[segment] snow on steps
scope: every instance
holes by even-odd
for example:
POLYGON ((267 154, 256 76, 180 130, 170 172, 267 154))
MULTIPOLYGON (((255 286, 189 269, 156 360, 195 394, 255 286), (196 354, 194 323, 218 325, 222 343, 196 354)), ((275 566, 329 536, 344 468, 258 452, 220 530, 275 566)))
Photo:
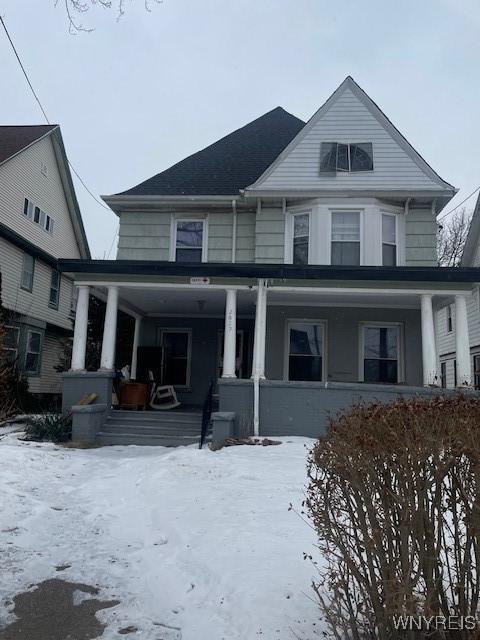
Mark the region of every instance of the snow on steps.
POLYGON ((130 444, 150 446, 154 445, 172 447, 198 443, 200 438, 202 414, 195 412, 178 411, 170 412, 144 411, 124 411, 118 410, 110 414, 97 436, 99 445, 121 445, 130 444))

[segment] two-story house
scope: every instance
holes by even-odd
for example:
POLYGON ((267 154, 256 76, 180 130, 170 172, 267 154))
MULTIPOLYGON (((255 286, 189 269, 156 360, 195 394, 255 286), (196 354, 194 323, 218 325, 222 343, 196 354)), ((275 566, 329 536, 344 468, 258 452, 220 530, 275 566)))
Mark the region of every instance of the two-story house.
POLYGON ((75 309, 76 293, 71 279, 57 271, 57 257, 89 259, 90 255, 59 126, 55 125, 33 126, 0 126, 0 270, 2 277, 2 303, 7 312, 7 337, 5 346, 12 358, 28 378, 30 392, 51 397, 61 393, 61 375, 56 371, 64 337, 72 333, 72 313, 75 309))
POLYGON ((237 423, 252 422, 257 433, 317 435, 325 421, 325 412, 346 406, 358 398, 393 397, 439 384, 434 327, 434 307, 452 298, 459 317, 456 328, 456 356, 462 383, 470 384, 466 304, 477 276, 473 269, 441 269, 436 266, 436 217, 457 191, 431 168, 355 81, 349 76, 306 124, 279 107, 131 189, 104 199, 121 220, 116 261, 62 260, 59 267, 78 284, 82 315, 77 314, 72 369, 65 382, 84 390, 110 376, 115 364, 115 330, 118 305, 137 318, 131 364, 133 377, 144 377, 146 369, 157 368, 156 379, 175 386, 182 403, 201 406, 211 380, 217 385, 221 410, 236 413, 237 423), (85 374, 84 369, 88 295, 90 287, 105 287, 108 297, 102 355, 102 372, 85 374))
MULTIPOLYGON (((454 388, 459 384, 457 366, 455 346, 455 334, 456 312, 454 303, 450 298, 442 307, 438 309, 435 317, 438 355, 439 359, 439 368, 442 386, 446 388, 454 388)), ((475 388, 480 390, 480 287, 476 286, 467 301, 467 315, 469 331, 471 374, 471 378, 475 388)), ((461 267, 480 267, 480 195, 475 207, 461 262, 461 267)))

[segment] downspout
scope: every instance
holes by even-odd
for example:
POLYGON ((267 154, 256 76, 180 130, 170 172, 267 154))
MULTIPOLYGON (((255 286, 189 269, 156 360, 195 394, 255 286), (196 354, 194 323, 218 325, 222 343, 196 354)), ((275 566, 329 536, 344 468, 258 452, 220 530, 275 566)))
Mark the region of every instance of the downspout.
POLYGON ((231 262, 234 263, 236 262, 236 256, 237 234, 237 213, 236 200, 232 200, 232 251, 231 262))
POLYGON ((407 217, 409 213, 409 206, 412 198, 410 197, 406 199, 404 207, 404 213, 405 217, 407 217))

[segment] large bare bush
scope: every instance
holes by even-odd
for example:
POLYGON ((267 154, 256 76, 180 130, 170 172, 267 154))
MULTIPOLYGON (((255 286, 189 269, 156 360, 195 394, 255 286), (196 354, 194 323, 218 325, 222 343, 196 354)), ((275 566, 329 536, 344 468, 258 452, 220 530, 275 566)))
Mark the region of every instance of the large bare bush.
MULTIPOLYGON (((477 631, 456 629, 455 616, 475 616, 479 613, 480 522, 480 401, 473 396, 437 397, 430 399, 400 400, 390 405, 361 405, 333 420, 326 436, 317 442, 310 457, 306 506, 318 536, 318 547, 324 559, 319 562, 319 578, 314 588, 332 637, 339 638, 386 640, 390 638, 409 638, 451 639, 478 638, 477 631), (396 629, 395 616, 450 616, 445 628, 440 618, 430 623, 430 632, 396 629)), ((471 619, 466 623, 459 618, 458 626, 471 627, 471 619)))

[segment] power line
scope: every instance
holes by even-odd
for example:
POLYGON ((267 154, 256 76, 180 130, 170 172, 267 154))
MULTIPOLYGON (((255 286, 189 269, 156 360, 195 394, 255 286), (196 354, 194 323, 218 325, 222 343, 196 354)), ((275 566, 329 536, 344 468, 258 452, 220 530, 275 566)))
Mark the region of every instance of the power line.
POLYGON ((480 186, 478 186, 471 194, 467 196, 464 200, 437 219, 437 222, 439 222, 449 215, 451 213, 457 209, 468 200, 476 193, 480 190, 480 186))
MULTIPOLYGON (((19 55, 7 28, 2 16, 0 14, 0 20, 8 40, 30 89, 48 125, 51 124, 44 108, 31 82, 19 55)), ((82 185, 89 195, 102 207, 110 211, 110 208, 99 200, 88 187, 70 161, 67 156, 67 163, 82 185)))

